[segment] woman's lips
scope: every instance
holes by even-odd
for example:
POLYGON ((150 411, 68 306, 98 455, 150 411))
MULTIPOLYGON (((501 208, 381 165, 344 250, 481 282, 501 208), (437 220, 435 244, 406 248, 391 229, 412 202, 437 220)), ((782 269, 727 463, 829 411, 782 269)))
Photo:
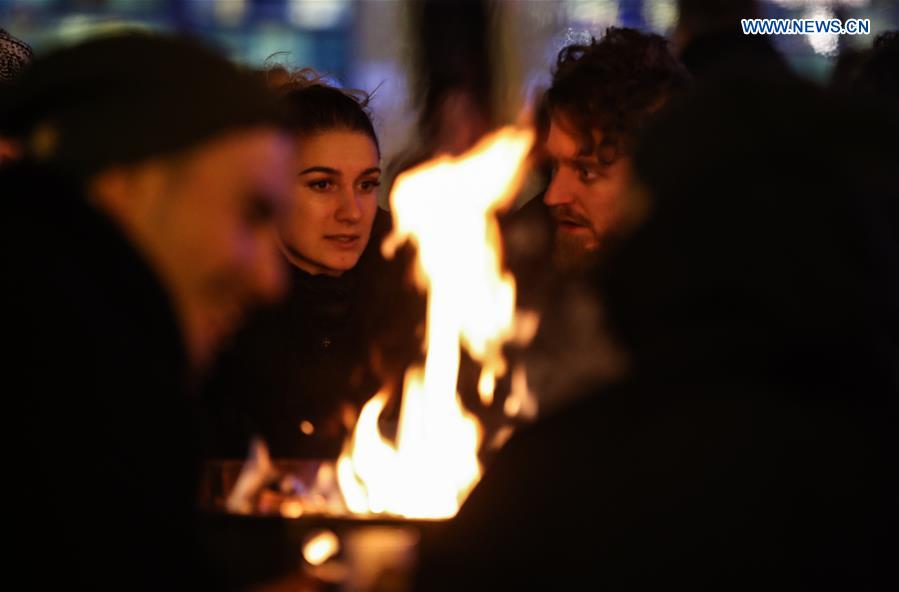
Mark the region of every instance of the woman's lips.
POLYGON ((352 250, 358 247, 361 240, 360 235, 344 234, 339 234, 335 235, 328 235, 324 237, 331 245, 339 249, 352 250))

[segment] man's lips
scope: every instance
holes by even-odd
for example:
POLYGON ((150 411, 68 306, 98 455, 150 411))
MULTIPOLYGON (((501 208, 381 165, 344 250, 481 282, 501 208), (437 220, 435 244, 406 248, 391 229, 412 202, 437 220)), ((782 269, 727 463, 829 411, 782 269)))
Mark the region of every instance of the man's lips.
POLYGON ((590 231, 590 227, 588 225, 576 220, 568 219, 556 219, 556 223, 559 229, 566 232, 575 233, 579 232, 590 231))

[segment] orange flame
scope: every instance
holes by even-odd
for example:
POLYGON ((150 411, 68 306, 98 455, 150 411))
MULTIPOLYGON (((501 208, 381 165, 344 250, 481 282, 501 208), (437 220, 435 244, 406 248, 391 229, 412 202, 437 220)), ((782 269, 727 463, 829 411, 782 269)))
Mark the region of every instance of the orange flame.
POLYGON ((348 508, 355 513, 387 513, 413 518, 447 518, 453 516, 481 476, 478 457, 483 435, 478 420, 464 409, 456 392, 462 345, 483 367, 477 389, 485 406, 492 403, 496 379, 508 372, 501 349, 504 342, 516 337, 515 284, 513 277, 501 269, 501 241, 496 212, 509 206, 522 176, 523 162, 534 140, 532 131, 507 127, 483 140, 468 153, 457 158, 442 157, 400 175, 390 196, 395 228, 382 247, 389 258, 402 243, 410 240, 417 248, 416 280, 428 293, 426 346, 428 354, 423 368, 413 368, 407 373, 396 443, 381 436, 377 421, 388 400, 388 392, 380 392, 363 407, 351 441, 337 462, 338 481, 348 508))
POLYGON ((303 546, 302 552, 304 558, 310 565, 317 566, 321 565, 340 551, 340 545, 338 537, 332 532, 328 530, 322 530, 310 536, 303 546))

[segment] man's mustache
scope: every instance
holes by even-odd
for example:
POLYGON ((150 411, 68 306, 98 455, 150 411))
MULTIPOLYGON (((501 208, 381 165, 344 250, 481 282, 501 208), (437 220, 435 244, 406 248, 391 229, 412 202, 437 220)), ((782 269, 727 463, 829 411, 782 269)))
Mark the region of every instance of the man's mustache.
POLYGON ((593 229, 593 224, 589 219, 575 211, 569 205, 560 205, 558 206, 551 206, 550 211, 552 216, 557 223, 572 223, 588 227, 588 228, 593 229))

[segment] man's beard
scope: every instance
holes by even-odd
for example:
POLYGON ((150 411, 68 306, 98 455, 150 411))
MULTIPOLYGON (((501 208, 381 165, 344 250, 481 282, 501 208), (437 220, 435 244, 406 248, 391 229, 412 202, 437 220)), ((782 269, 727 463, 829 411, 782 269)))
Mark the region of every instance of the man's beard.
POLYGON ((597 258, 597 249, 591 249, 587 246, 593 239, 573 236, 557 230, 554 247, 553 260, 555 267, 560 271, 566 273, 573 273, 585 271, 593 265, 597 258))
POLYGON ((593 265, 597 257, 598 238, 597 233, 590 220, 576 213, 567 206, 557 206, 552 209, 552 214, 557 224, 561 221, 569 221, 583 225, 589 231, 590 235, 584 234, 574 235, 556 227, 553 254, 553 262, 557 270, 566 273, 575 273, 585 271, 593 265))

